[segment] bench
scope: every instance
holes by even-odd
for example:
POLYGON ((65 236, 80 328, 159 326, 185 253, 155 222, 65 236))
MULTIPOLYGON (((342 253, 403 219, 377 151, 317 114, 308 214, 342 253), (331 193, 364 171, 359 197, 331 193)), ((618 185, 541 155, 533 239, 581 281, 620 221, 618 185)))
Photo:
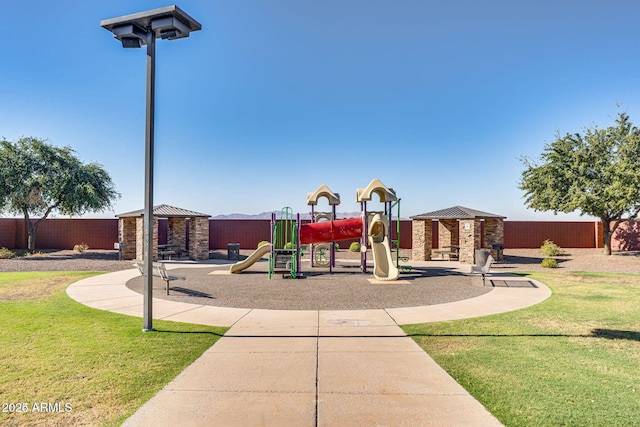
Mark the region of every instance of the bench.
POLYGON ((480 274, 482 278, 483 286, 485 286, 485 277, 489 272, 493 263, 495 263, 495 259, 490 255, 486 258, 486 263, 482 266, 471 265, 471 274, 480 274))
MULTIPOLYGON (((169 296, 169 287, 171 281, 180 280, 186 280, 186 276, 179 276, 171 275, 167 272, 165 264, 161 263, 153 262, 152 274, 153 276, 160 277, 166 282, 166 292, 169 296)), ((136 265, 140 272, 144 277, 144 261, 140 260, 135 260, 133 264, 135 267, 136 265)))

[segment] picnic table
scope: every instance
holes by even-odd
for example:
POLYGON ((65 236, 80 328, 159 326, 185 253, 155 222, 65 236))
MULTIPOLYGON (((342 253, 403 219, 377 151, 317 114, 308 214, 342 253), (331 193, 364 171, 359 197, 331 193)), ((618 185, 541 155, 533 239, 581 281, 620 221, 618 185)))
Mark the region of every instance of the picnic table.
POLYGON ((459 252, 460 246, 456 245, 447 245, 449 246, 445 246, 441 249, 434 250, 434 252, 440 254, 441 257, 444 261, 445 257, 451 262, 452 258, 459 259, 459 252))
POLYGON ((177 245, 167 244, 162 245, 158 245, 158 254, 164 261, 167 257, 170 261, 174 255, 180 258, 189 252, 177 245))

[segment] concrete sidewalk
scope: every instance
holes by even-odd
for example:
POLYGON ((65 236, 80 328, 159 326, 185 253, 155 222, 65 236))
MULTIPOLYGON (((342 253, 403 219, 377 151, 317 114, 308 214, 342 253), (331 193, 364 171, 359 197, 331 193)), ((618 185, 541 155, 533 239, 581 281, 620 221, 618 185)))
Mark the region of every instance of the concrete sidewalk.
MULTIPOLYGON (((492 426, 501 424, 397 326, 403 324, 457 319, 504 312, 536 304, 551 295, 549 289, 537 282, 537 288, 496 288, 487 294, 468 300, 432 306, 391 309, 350 311, 284 311, 226 308, 194 305, 154 299, 154 318, 231 327, 227 334, 134 414, 124 426, 172 426, 176 425, 203 426, 403 426, 492 426)), ((123 286, 128 279, 138 274, 134 269, 85 279, 70 286, 66 292, 74 299, 90 306, 126 314, 142 316, 142 296, 123 286)), ((508 280, 530 280, 511 277, 508 280)))

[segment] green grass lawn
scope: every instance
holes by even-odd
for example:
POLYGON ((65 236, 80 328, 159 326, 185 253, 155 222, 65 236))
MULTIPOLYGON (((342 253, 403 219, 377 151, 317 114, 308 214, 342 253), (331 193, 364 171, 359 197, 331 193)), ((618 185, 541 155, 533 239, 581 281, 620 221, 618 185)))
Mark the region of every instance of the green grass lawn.
POLYGON ((142 319, 89 308, 70 299, 64 291, 70 283, 98 273, 74 272, 23 272, 17 273, 0 273, 0 389, 0 425, 119 425, 214 343, 227 329, 156 320, 154 326, 158 332, 142 333, 142 319), (19 409, 27 409, 27 413, 15 413, 19 409), (36 411, 42 407, 50 412, 36 411))
POLYGON ((503 314, 465 320, 404 326, 404 330, 448 372, 506 426, 640 426, 640 275, 564 272, 553 271, 528 274, 553 289, 553 295, 541 304, 525 309, 503 314))

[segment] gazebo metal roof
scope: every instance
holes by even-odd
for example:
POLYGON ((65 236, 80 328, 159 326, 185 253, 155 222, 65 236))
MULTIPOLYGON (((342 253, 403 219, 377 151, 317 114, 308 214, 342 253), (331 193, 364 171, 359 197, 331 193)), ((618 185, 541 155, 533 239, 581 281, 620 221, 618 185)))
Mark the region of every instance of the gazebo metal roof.
POLYGON ((480 219, 495 218, 506 219, 506 217, 492 213, 484 212, 460 206, 456 206, 409 217, 412 219, 480 219))
MULTIPOLYGON (((165 218, 175 217, 176 218, 208 217, 212 216, 210 215, 189 210, 168 205, 164 204, 153 206, 153 215, 158 217, 165 218)), ((130 217, 140 217, 144 215, 144 209, 134 211, 120 214, 115 216, 119 218, 130 217)))

